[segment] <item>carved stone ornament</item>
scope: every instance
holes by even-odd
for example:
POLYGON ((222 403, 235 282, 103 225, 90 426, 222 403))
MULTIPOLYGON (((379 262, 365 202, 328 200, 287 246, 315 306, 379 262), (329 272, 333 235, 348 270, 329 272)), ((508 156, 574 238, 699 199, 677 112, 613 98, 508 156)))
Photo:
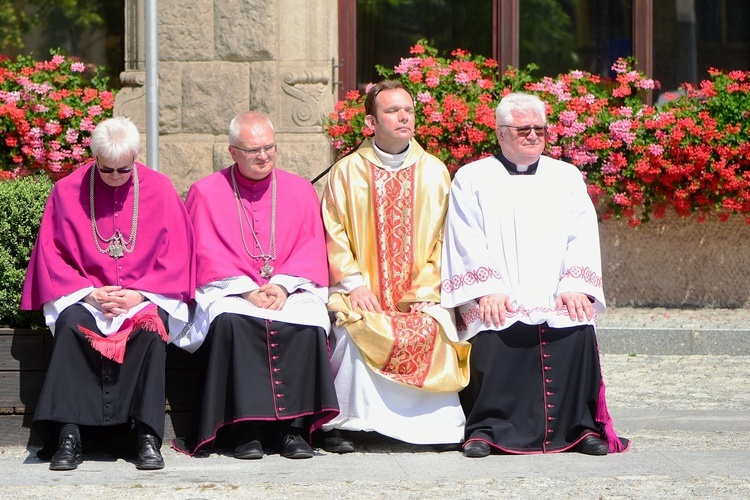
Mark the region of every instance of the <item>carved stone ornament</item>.
POLYGON ((303 71, 299 73, 290 72, 285 75, 282 87, 285 93, 293 97, 299 101, 294 106, 292 110, 292 119, 297 126, 303 127, 320 126, 321 122, 320 104, 324 96, 330 80, 328 75, 323 71, 303 71))

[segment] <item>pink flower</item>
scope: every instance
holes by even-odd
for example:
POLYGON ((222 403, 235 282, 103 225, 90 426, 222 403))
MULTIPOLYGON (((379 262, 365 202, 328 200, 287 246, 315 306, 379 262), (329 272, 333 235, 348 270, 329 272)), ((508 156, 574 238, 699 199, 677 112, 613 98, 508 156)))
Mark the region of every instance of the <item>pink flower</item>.
POLYGON ((65 104, 61 104, 60 109, 58 113, 59 118, 63 119, 68 118, 69 118, 74 115, 74 109, 71 107, 65 104))
POLYGON ((639 83, 639 87, 643 89, 645 89, 652 90, 656 88, 656 84, 654 80, 652 79, 644 79, 639 83))
POLYGON ((58 122, 54 121, 48 121, 44 126, 44 134, 49 135, 59 135, 62 131, 62 126, 58 122))
POLYGON ((7 91, 0 91, 0 99, 6 103, 12 105, 18 103, 21 99, 21 95, 19 91, 5 92, 7 91))
POLYGON ((610 124, 609 129, 612 135, 612 139, 622 141, 631 146, 634 141, 636 137, 635 133, 631 133, 632 122, 629 120, 619 120, 610 124))
POLYGON ((650 144, 647 149, 650 154, 654 156, 660 156, 664 153, 664 149, 661 145, 657 144, 650 144))
POLYGON ((88 117, 85 117, 81 120, 80 129, 87 132, 93 132, 95 126, 93 122, 93 120, 90 116, 86 116, 88 117))
POLYGON ((435 111, 429 115, 428 120, 430 122, 436 123, 440 123, 443 121, 443 117, 441 112, 435 111))
POLYGON ((425 104, 430 103, 434 100, 433 99, 430 93, 425 91, 426 92, 421 92, 417 94, 417 101, 425 104))
POLYGON ((425 82, 429 88, 435 88, 439 86, 440 82, 440 78, 437 76, 430 76, 426 78, 425 82))
POLYGON ((102 110, 101 106, 97 105, 96 105, 89 107, 88 112, 89 116, 98 116, 102 114, 102 110))
POLYGON ((82 62, 76 62, 71 65, 70 69, 74 72, 81 73, 85 71, 85 66, 82 62))
POLYGON ((619 58, 613 65, 611 69, 617 73, 624 73, 627 71, 628 67, 627 63, 623 58, 619 58))
POLYGON ((66 137, 65 139, 68 144, 73 144, 77 142, 78 140, 79 135, 78 131, 72 128, 69 128, 66 133, 66 137))
POLYGON ((489 90, 493 88, 494 87, 494 83, 490 80, 486 79, 481 79, 477 80, 477 85, 484 90, 489 90))
POLYGON ((559 115, 559 122, 566 126, 569 126, 577 120, 578 116, 577 112, 571 111, 562 111, 559 115))
POLYGON ((465 72, 461 72, 456 75, 455 80, 457 83, 466 85, 467 84, 471 82, 471 77, 465 72))
POLYGON ((626 193, 616 193, 613 198, 615 203, 622 206, 630 206, 631 202, 626 193))
POLYGON ((401 63, 394 68, 394 72, 397 74, 404 74, 409 73, 412 69, 416 67, 418 69, 420 65, 420 58, 401 58, 401 63))

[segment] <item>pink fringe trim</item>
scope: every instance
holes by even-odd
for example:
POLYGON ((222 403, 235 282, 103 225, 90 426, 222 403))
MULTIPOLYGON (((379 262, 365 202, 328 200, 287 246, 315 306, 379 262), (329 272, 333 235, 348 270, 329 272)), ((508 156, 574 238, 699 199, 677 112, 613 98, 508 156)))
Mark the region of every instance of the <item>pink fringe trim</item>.
POLYGON ((125 320, 120 330, 115 334, 105 337, 79 324, 78 327, 85 335, 91 346, 103 356, 116 362, 119 364, 123 364, 126 348, 126 344, 132 331, 136 329, 141 329, 151 331, 158 334, 163 341, 167 342, 169 337, 159 315, 155 305, 150 305, 145 308, 134 316, 125 320))
POLYGON ((612 419, 608 411, 606 400, 606 389, 603 377, 602 376, 601 380, 595 420, 603 427, 604 431, 604 436, 603 436, 609 447, 609 453, 615 453, 625 451, 627 449, 622 443, 620 439, 617 435, 614 428, 612 419))

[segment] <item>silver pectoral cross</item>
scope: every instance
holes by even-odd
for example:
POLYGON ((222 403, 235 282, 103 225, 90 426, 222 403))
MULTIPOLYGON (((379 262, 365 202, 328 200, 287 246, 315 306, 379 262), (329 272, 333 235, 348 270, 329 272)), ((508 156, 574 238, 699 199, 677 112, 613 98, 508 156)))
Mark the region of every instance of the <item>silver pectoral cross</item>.
POLYGON ((108 246, 107 250, 110 257, 117 259, 121 258, 124 255, 122 242, 119 238, 115 238, 108 246))
POLYGON ((267 279, 271 277, 273 275, 274 267, 270 265, 268 259, 264 259, 264 265, 261 267, 260 272, 261 277, 267 279))

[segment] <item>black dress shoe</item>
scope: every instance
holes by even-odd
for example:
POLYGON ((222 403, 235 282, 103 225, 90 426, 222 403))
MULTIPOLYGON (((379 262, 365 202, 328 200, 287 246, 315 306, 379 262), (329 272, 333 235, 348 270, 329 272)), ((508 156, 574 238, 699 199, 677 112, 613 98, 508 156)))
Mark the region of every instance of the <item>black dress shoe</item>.
POLYGON ((281 435, 280 454, 286 458, 296 459, 311 458, 314 454, 313 450, 309 444, 298 434, 294 432, 288 432, 281 435))
POLYGON ((462 443, 443 443, 439 444, 435 444, 431 447, 437 452, 441 453, 446 452, 457 451, 461 451, 462 447, 462 443))
POLYGON ((599 437, 594 435, 588 435, 578 444, 577 451, 584 454, 593 455, 607 455, 609 451, 609 447, 605 441, 599 437))
POLYGON ((82 448, 80 440, 71 435, 61 435, 59 439, 58 449, 51 459, 49 469, 52 470, 75 470, 79 464, 83 462, 82 448))
POLYGON ((238 459, 262 459, 264 454, 261 442, 257 440, 250 440, 237 444, 234 450, 234 457, 238 459))
POLYGON ((354 451, 354 446, 352 441, 345 438, 338 432, 340 431, 334 429, 325 433, 325 436, 323 444, 323 449, 328 452, 333 453, 340 453, 338 454, 350 453, 354 451))
POLYGON ((163 469, 165 465, 164 461, 159 449, 160 447, 158 443, 159 441, 157 437, 149 434, 143 434, 139 436, 139 447, 136 459, 136 468, 140 470, 154 470, 163 469))
POLYGON ((491 451, 490 445, 484 441, 478 440, 468 441, 464 446, 463 451, 463 456, 471 458, 482 458, 490 455, 491 451))

